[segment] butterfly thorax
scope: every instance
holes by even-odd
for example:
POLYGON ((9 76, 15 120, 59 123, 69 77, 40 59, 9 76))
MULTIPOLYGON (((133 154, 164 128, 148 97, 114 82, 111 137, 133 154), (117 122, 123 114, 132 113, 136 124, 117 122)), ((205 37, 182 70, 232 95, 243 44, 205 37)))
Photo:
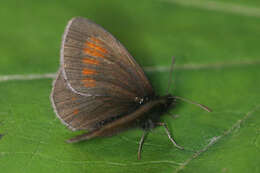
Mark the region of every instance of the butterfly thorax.
POLYGON ((145 104, 150 102, 153 101, 159 101, 160 99, 160 102, 163 106, 167 108, 168 107, 175 101, 174 97, 172 95, 168 94, 169 95, 161 96, 156 96, 156 95, 141 97, 137 97, 135 98, 135 102, 139 105, 145 105, 145 104))
POLYGON ((142 114, 144 114, 137 119, 138 126, 146 130, 149 129, 156 127, 156 123, 159 122, 160 118, 161 115, 165 115, 163 114, 168 111, 171 106, 174 105, 175 101, 175 100, 172 95, 164 95, 166 96, 161 96, 145 97, 143 98, 139 108, 140 110, 144 110, 143 112, 141 111, 142 114), (149 109, 144 109, 147 107, 149 107, 149 109))

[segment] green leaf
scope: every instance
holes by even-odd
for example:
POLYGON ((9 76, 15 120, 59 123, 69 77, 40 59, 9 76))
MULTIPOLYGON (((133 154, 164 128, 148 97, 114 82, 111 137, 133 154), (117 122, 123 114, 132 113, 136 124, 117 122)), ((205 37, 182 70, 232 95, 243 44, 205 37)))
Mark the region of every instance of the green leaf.
POLYGON ((7 173, 52 172, 72 173, 77 172, 107 173, 126 172, 172 173, 177 172, 214 172, 242 173, 247 172, 258 173, 260 169, 260 90, 259 32, 260 22, 259 2, 255 1, 215 1, 214 7, 210 6, 212 1, 199 1, 193 2, 189 0, 117 1, 49 1, 21 1, 9 0, 1 3, 0 10, 1 23, 0 32, 1 43, 0 74, 0 170, 7 173), (174 82, 171 89, 172 94, 193 100, 206 105, 213 109, 212 113, 206 112, 193 105, 180 102, 169 112, 180 116, 174 120, 168 115, 162 116, 162 121, 167 122, 170 130, 178 144, 184 147, 184 151, 177 149, 169 140, 163 128, 159 127, 153 130, 148 136, 143 147, 142 160, 137 160, 138 143, 142 134, 142 130, 134 129, 109 138, 99 138, 76 144, 67 144, 65 140, 81 133, 68 130, 55 116, 49 100, 52 80, 49 76, 41 76, 37 79, 30 74, 43 74, 56 72, 59 64, 59 51, 61 36, 68 20, 75 16, 81 16, 89 18, 101 25, 118 38, 144 68, 158 94, 163 95, 167 87, 171 57, 175 55, 176 65, 174 69, 174 82), (13 76, 15 73, 23 76, 13 76))

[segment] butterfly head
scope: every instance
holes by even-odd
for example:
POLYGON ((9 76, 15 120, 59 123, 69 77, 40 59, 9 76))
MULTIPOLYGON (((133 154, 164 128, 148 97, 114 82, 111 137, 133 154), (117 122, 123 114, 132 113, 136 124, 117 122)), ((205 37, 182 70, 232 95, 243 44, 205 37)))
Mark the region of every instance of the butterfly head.
POLYGON ((171 106, 176 102, 176 98, 171 95, 172 94, 168 94, 164 96, 151 96, 141 97, 137 97, 135 98, 135 102, 141 105, 143 105, 151 101, 158 100, 160 100, 160 102, 164 108, 167 108, 171 106))
POLYGON ((146 96, 144 97, 137 97, 135 98, 135 102, 141 105, 145 104, 151 100, 152 100, 155 98, 150 96, 146 96))

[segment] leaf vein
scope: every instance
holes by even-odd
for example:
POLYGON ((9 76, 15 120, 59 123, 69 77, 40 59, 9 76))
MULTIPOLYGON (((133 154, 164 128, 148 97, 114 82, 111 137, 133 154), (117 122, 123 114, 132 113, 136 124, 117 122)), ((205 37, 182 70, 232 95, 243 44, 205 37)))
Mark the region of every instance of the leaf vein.
POLYGON ((177 173, 184 169, 192 160, 197 158, 198 157, 203 153, 207 151, 208 149, 219 141, 224 137, 230 134, 237 129, 239 129, 242 123, 243 123, 256 111, 260 108, 260 105, 257 105, 251 110, 247 112, 245 116, 241 119, 237 121, 227 130, 221 135, 212 137, 210 140, 210 141, 205 147, 200 150, 199 150, 196 152, 189 158, 178 167, 175 171, 175 173, 177 173))

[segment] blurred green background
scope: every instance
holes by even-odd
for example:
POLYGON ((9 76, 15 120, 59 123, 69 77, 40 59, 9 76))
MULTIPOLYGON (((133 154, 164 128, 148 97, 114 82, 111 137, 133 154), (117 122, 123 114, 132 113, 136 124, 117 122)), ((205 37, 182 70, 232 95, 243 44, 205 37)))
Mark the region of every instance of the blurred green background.
POLYGON ((0 132, 4 136, 0 137, 0 171, 8 173, 53 172, 71 173, 136 172, 172 172, 185 172, 240 173, 249 172, 256 173, 260 172, 260 94, 259 90, 260 62, 259 50, 260 32, 260 3, 255 0, 218 0, 167 0, 95 1, 85 0, 33 1, 1 0, 0 11, 1 26, 0 27, 0 132), (3 80, 18 75, 44 74, 57 72, 59 64, 59 51, 63 32, 68 20, 76 16, 82 16, 88 18, 104 27, 118 39, 144 68, 158 94, 164 94, 169 80, 169 66, 172 56, 175 56, 174 84, 170 93, 192 99, 211 107, 214 111, 209 114, 192 105, 180 103, 170 113, 181 115, 176 119, 166 116, 162 117, 163 121, 167 122, 177 142, 189 150, 181 151, 175 148, 169 141, 162 128, 157 128, 152 131, 143 147, 142 160, 137 161, 137 154, 138 142, 142 132, 138 129, 126 132, 114 137, 97 139, 77 144, 66 144, 65 140, 79 133, 70 131, 60 123, 54 115, 49 99, 51 88, 52 79, 19 80, 21 76, 14 80, 3 80))

